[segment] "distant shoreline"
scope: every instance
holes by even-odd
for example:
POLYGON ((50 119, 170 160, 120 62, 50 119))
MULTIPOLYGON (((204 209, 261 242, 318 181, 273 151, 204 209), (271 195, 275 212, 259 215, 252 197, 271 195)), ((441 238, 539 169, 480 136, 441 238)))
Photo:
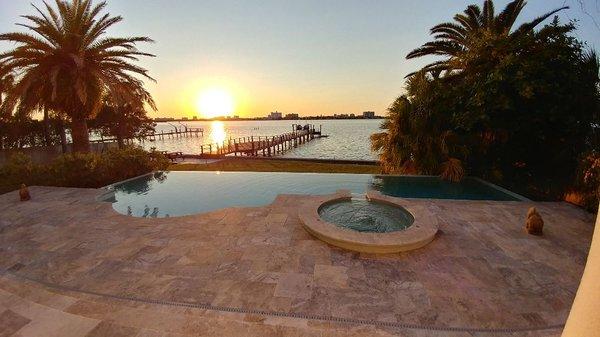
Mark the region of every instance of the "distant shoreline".
POLYGON ((311 116, 309 117, 303 117, 296 119, 285 119, 253 118, 215 118, 211 119, 201 118, 192 119, 176 118, 154 118, 153 121, 158 123, 165 122, 205 122, 220 121, 224 122, 233 121, 292 121, 315 120, 379 120, 387 118, 379 115, 372 118, 354 117, 348 117, 342 118, 330 116, 316 117, 318 116, 311 116))

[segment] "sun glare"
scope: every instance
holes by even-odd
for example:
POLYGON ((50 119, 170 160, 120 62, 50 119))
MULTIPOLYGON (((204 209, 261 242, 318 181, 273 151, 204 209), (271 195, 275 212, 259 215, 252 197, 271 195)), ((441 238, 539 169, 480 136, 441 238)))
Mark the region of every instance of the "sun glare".
POLYGON ((227 136, 224 126, 224 123, 221 121, 213 121, 210 126, 211 130, 210 131, 210 136, 213 143, 221 144, 226 140, 227 136))
POLYGON ((213 88, 201 92, 197 102, 197 107, 201 115, 206 118, 212 118, 224 116, 231 116, 234 111, 234 100, 231 94, 226 90, 218 88, 213 88))

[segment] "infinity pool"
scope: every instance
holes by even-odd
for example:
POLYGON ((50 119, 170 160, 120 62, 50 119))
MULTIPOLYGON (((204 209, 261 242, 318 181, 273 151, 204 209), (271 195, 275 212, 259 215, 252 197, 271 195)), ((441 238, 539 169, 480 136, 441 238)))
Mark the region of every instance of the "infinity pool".
POLYGON ((270 204, 278 194, 329 194, 345 188, 357 194, 362 194, 371 189, 377 190, 386 195, 409 198, 515 201, 525 199, 517 195, 500 189, 476 179, 468 178, 459 183, 446 182, 434 177, 394 176, 380 176, 356 174, 271 173, 245 172, 159 172, 112 185, 108 188, 114 191, 114 196, 106 200, 112 202, 114 209, 120 213, 140 217, 164 217, 189 215, 229 207, 260 206, 270 204))

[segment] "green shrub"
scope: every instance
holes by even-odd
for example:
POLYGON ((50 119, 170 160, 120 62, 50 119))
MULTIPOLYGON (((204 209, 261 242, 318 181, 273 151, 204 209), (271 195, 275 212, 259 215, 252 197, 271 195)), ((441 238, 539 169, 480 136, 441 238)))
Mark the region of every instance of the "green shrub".
POLYGON ((104 163, 103 162, 104 175, 106 180, 113 180, 112 175, 117 175, 121 180, 141 175, 156 170, 166 170, 170 164, 169 160, 165 156, 158 152, 154 151, 147 152, 140 148, 136 147, 126 147, 123 149, 110 150, 103 155, 104 163))
POLYGON ((58 157, 49 164, 43 165, 33 163, 29 157, 20 153, 13 155, 6 164, 0 168, 0 191, 4 192, 16 188, 22 183, 29 185, 56 186, 90 188, 96 188, 157 170, 166 170, 169 165, 169 160, 161 153, 153 151, 149 152, 137 147, 127 147, 123 149, 111 150, 101 154, 93 153, 77 153, 62 155, 58 157))
POLYGON ((98 187, 105 178, 102 171, 103 161, 102 156, 92 153, 74 153, 60 156, 53 161, 47 168, 47 178, 51 185, 70 187, 98 187))
POLYGON ((15 153, 9 157, 9 159, 5 165, 0 167, 0 193, 5 193, 17 189, 22 183, 31 184, 39 184, 39 177, 41 174, 41 170, 40 166, 35 164, 30 157, 21 153, 15 153))
POLYGON ((5 177, 12 177, 16 182, 25 180, 32 176, 37 169, 37 166, 35 165, 30 157, 22 153, 18 152, 9 157, 8 163, 0 168, 0 176, 5 177))

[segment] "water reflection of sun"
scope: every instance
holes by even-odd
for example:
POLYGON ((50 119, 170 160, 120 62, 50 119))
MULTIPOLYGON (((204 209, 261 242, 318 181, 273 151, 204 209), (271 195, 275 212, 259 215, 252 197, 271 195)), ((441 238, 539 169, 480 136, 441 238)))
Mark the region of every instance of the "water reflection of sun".
POLYGON ((213 121, 210 125, 211 130, 210 131, 211 142, 219 144, 221 144, 227 139, 227 135, 225 130, 224 127, 224 123, 220 121, 213 121))

